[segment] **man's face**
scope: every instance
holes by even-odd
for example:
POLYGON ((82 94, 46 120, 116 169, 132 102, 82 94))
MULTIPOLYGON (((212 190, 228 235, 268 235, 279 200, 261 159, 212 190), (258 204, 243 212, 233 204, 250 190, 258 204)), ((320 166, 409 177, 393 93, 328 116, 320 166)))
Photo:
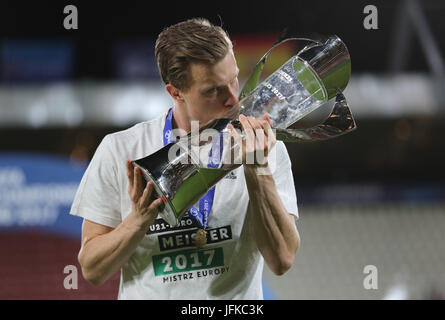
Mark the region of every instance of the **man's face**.
POLYGON ((184 106, 190 120, 199 120, 200 124, 204 124, 211 120, 218 118, 222 118, 238 101, 237 97, 239 88, 238 77, 239 71, 232 49, 227 54, 221 61, 214 65, 196 64, 191 64, 190 68, 191 78, 191 86, 181 94, 184 100, 184 106))

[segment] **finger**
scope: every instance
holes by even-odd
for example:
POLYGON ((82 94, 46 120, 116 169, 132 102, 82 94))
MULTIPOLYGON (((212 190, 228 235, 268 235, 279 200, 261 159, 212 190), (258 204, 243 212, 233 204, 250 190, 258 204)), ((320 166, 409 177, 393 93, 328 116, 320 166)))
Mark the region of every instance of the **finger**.
POLYGON ((267 144, 265 137, 266 136, 264 130, 265 123, 267 123, 267 121, 261 119, 257 119, 252 117, 248 117, 247 119, 254 130, 255 138, 255 144, 254 146, 255 150, 262 150, 267 144))
POLYGON ((249 116, 248 120, 252 127, 254 128, 255 132, 255 141, 256 145, 255 146, 255 150, 267 149, 268 144, 267 139, 269 133, 271 133, 267 131, 270 126, 269 125, 268 121, 263 119, 257 119, 249 116))
POLYGON ((244 135, 246 137, 245 142, 243 145, 242 155, 243 157, 242 159, 244 164, 251 165, 255 164, 255 141, 256 139, 254 130, 252 126, 247 117, 241 117, 240 115, 240 122, 242 126, 244 135))
POLYGON ((143 178, 141 169, 138 167, 134 167, 134 177, 133 184, 134 200, 137 201, 138 201, 141 196, 143 191, 142 188, 142 180, 143 178))
POLYGON ((262 165, 266 164, 269 151, 275 143, 275 136, 270 125, 268 113, 261 119, 249 118, 251 125, 256 128, 255 131, 255 163, 262 165))
POLYGON ((134 168, 133 164, 131 160, 127 159, 126 162, 127 174, 129 185, 130 186, 134 185, 133 184, 134 175, 133 172, 134 168))
POLYGON ((153 182, 151 181, 149 181, 144 189, 143 193, 139 201, 140 208, 141 207, 148 207, 151 201, 151 197, 153 192, 154 187, 153 186, 153 182))
POLYGON ((227 128, 228 128, 230 133, 237 142, 238 142, 243 139, 242 138, 241 136, 232 124, 228 124, 227 128))
POLYGON ((269 123, 270 127, 273 127, 273 120, 271 119, 269 114, 268 113, 264 114, 263 119, 264 120, 265 120, 269 123))
POLYGON ((256 129, 256 133, 255 138, 256 136, 255 147, 255 162, 258 164, 262 165, 265 163, 267 156, 267 137, 265 136, 264 129, 262 128, 260 129, 256 129))
POLYGON ((266 129, 273 127, 273 122, 270 118, 269 114, 267 112, 263 117, 261 121, 260 121, 262 125, 263 128, 266 129))
POLYGON ((262 128, 261 124, 259 120, 252 117, 247 117, 247 120, 250 124, 254 131, 255 131, 262 128))
POLYGON ((273 130, 272 127, 268 121, 266 120, 262 120, 261 123, 263 129, 266 136, 268 137, 270 136, 271 138, 273 134, 273 130))
POLYGON ((266 121, 263 121, 263 127, 266 138, 266 142, 264 148, 268 151, 272 149, 276 142, 276 137, 274 131, 270 125, 270 123, 266 121))
POLYGON ((246 137, 246 141, 245 145, 246 149, 246 152, 250 152, 254 151, 255 134, 253 129, 248 119, 248 118, 243 115, 240 115, 239 119, 243 129, 243 132, 246 137))
POLYGON ((233 147, 231 147, 231 154, 230 156, 233 160, 235 164, 241 164, 243 160, 243 156, 242 151, 244 148, 244 142, 242 137, 238 131, 239 130, 235 129, 231 124, 228 127, 230 133, 233 139, 231 143, 233 147))
POLYGON ((265 144, 266 138, 265 133, 263 127, 262 127, 258 129, 255 129, 255 135, 257 146, 256 144, 256 149, 262 149, 265 144))
POLYGON ((149 211, 149 212, 158 214, 157 213, 163 210, 164 206, 164 202, 162 198, 160 198, 155 200, 149 205, 148 209, 149 211))
POLYGON ((238 130, 230 124, 228 126, 229 132, 234 140, 235 142, 235 144, 237 144, 241 146, 243 142, 242 141, 243 139, 239 131, 239 128, 238 130))

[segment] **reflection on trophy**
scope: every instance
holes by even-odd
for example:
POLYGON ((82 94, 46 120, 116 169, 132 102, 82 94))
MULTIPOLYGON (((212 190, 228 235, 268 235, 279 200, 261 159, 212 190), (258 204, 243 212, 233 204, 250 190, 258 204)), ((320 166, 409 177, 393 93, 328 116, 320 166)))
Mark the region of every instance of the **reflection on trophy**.
MULTIPOLYGON (((241 92, 240 101, 224 118, 218 119, 195 132, 181 138, 178 142, 169 144, 152 155, 134 161, 135 165, 141 168, 147 181, 152 181, 157 195, 164 200, 165 206, 160 214, 163 219, 172 226, 177 225, 186 211, 203 196, 206 192, 231 171, 241 166, 241 162, 237 161, 234 150, 239 150, 239 146, 233 143, 227 127, 229 123, 236 129, 242 129, 237 119, 239 114, 260 118, 267 112, 273 121, 277 140, 288 142, 316 141, 332 138, 354 130, 356 126, 345 98, 342 92, 346 87, 350 77, 350 56, 344 43, 336 36, 332 36, 322 41, 313 41, 285 63, 257 86, 259 76, 268 54, 280 43, 271 48, 256 66, 241 92), (322 124, 306 129, 287 129, 293 124, 334 97, 336 102, 330 115, 322 124), (211 154, 210 161, 216 157, 220 161, 215 161, 209 166, 209 153, 211 154)), ((282 41, 295 40, 302 39, 290 38, 282 41)))

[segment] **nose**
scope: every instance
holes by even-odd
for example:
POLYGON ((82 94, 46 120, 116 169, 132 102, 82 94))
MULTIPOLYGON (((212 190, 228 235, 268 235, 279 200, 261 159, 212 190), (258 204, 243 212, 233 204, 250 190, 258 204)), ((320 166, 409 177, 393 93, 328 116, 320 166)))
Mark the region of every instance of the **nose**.
POLYGON ((224 106, 229 107, 231 107, 237 104, 238 102, 237 92, 236 88, 233 88, 229 87, 228 92, 228 96, 224 104, 224 106))

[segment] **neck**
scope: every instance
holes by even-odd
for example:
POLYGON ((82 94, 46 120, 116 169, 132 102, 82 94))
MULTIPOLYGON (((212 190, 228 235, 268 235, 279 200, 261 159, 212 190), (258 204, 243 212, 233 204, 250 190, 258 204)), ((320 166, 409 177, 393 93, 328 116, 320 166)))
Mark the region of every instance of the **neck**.
POLYGON ((188 134, 191 130, 191 121, 188 116, 188 115, 180 111, 178 107, 176 105, 173 110, 173 119, 172 124, 173 128, 175 128, 183 130, 188 134))

